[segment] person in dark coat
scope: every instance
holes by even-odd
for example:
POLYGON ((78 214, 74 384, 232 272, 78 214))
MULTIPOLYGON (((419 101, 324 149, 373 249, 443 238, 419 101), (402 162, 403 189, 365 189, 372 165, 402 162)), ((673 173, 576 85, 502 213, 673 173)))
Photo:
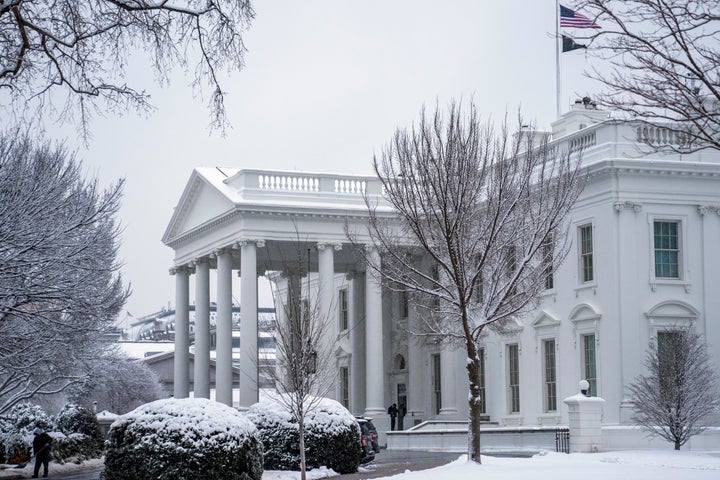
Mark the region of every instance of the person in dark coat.
POLYGON ((395 426, 396 420, 398 413, 398 411, 396 403, 394 403, 389 407, 388 408, 388 414, 390 415, 391 425, 391 431, 395 430, 395 426))
POLYGON ((44 468, 43 478, 48 476, 48 466, 50 459, 50 451, 52 442, 52 438, 40 428, 35 428, 34 433, 35 436, 33 442, 33 452, 35 456, 35 465, 33 478, 38 478, 41 463, 44 468))

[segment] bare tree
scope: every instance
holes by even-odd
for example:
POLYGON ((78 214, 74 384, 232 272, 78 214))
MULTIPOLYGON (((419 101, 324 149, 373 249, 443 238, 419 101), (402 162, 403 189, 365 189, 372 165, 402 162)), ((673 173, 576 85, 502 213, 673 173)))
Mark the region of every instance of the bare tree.
POLYGON ((676 137, 672 139, 647 133, 645 141, 656 148, 667 148, 679 152, 692 151, 708 146, 720 149, 720 52, 718 41, 720 22, 720 3, 711 1, 665 0, 585 0, 580 6, 603 26, 592 38, 588 50, 609 61, 613 68, 609 72, 597 68, 588 74, 603 83, 608 90, 600 101, 615 110, 625 112, 650 126, 672 127, 676 137))
POLYGON ((535 306, 538 295, 546 286, 547 279, 568 253, 566 218, 580 191, 578 167, 571 165, 569 157, 548 148, 547 137, 535 145, 533 134, 520 132, 511 139, 506 123, 497 134, 489 124, 481 124, 475 104, 464 113, 462 107, 453 102, 444 116, 439 107, 429 117, 423 109, 418 124, 409 129, 398 129, 392 140, 372 163, 382 185, 385 199, 394 209, 393 213, 382 212, 368 201, 370 213, 369 234, 381 255, 382 265, 373 273, 381 275, 386 287, 407 291, 432 314, 422 316, 425 329, 418 333, 436 340, 464 345, 467 353, 470 424, 468 443, 470 460, 480 462, 481 389, 478 344, 482 332, 489 326, 499 330, 511 327, 527 311, 535 306))
POLYGON ((82 177, 80 165, 61 147, 51 148, 47 143, 38 143, 15 133, 0 135, 0 413, 18 402, 40 395, 57 393, 82 378, 80 365, 88 359, 88 347, 100 341, 103 331, 110 326, 129 294, 120 277, 117 256, 119 231, 115 221, 122 190, 122 181, 103 192, 95 181, 86 182, 82 177))
POLYGON ((717 413, 720 406, 717 375, 712 369, 706 345, 701 336, 687 328, 679 328, 660 332, 647 351, 645 365, 649 373, 637 377, 634 382, 628 387, 635 411, 633 420, 647 430, 674 444, 675 450, 679 450, 691 437, 705 430, 708 417, 717 413))
POLYGON ((271 257, 282 259, 271 268, 281 272, 284 277, 283 288, 278 288, 276 281, 273 294, 276 311, 281 312, 276 329, 276 346, 277 362, 276 367, 272 372, 275 385, 278 394, 276 400, 298 421, 301 480, 306 479, 305 428, 305 419, 319 407, 323 399, 334 388, 335 379, 333 338, 330 312, 320 310, 317 290, 312 294, 309 284, 309 266, 312 249, 309 243, 301 241, 298 234, 292 258, 283 258, 282 252, 277 252, 271 257), (306 289, 302 285, 302 274, 306 274, 306 289))
POLYGON ((63 91, 67 96, 61 115, 68 117, 77 112, 82 135, 87 141, 89 121, 94 113, 123 112, 130 108, 145 112, 151 108, 148 94, 140 88, 127 85, 125 76, 129 58, 140 51, 148 55, 159 83, 166 84, 173 66, 193 71, 193 86, 198 88, 205 84, 210 87, 211 127, 221 128, 226 125, 224 96, 219 77, 223 70, 239 70, 243 67, 245 50, 242 36, 255 16, 249 0, 55 0, 0 0, 0 94, 4 91, 14 114, 23 116, 29 104, 38 105, 38 110, 46 108, 54 91, 63 91))

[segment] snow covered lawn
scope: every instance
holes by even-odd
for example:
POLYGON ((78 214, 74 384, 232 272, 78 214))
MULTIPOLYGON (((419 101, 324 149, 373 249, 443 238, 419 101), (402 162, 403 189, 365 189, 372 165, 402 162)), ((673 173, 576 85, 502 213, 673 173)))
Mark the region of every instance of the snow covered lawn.
POLYGON ((389 478, 396 480, 475 480, 479 479, 504 480, 530 479, 535 480, 607 480, 616 479, 631 480, 636 479, 673 480, 720 479, 720 451, 716 455, 668 450, 669 451, 629 451, 588 454, 575 454, 549 453, 529 458, 498 458, 482 456, 483 465, 469 464, 464 455, 456 461, 444 466, 419 472, 407 472, 389 478))

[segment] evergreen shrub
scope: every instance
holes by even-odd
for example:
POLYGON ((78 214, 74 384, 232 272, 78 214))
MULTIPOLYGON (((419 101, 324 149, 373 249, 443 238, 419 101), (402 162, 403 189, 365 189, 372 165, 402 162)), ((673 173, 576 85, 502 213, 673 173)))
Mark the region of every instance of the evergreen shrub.
POLYGON ((255 426, 236 410, 219 403, 204 399, 186 399, 160 400, 143 405, 120 417, 111 426, 106 447, 105 467, 102 479, 107 480, 167 480, 186 479, 209 480, 260 480, 263 472, 263 456, 262 447, 255 426))

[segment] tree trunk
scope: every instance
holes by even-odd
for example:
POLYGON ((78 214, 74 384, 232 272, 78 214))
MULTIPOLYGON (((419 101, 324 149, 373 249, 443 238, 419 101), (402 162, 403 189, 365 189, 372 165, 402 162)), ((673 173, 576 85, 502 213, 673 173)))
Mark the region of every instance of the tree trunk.
POLYGON ((298 422, 299 426, 299 440, 300 462, 300 480, 306 480, 306 458, 305 453, 304 430, 304 420, 303 415, 301 415, 298 422))
POLYGON ((480 364, 474 342, 470 338, 466 343, 468 358, 467 367, 469 383, 469 395, 468 399, 469 403, 468 450, 468 459, 481 464, 480 445, 481 404, 479 377, 480 369, 480 364))
POLYGON ((674 443, 675 450, 679 450, 681 449, 681 445, 679 440, 676 439, 674 443))

